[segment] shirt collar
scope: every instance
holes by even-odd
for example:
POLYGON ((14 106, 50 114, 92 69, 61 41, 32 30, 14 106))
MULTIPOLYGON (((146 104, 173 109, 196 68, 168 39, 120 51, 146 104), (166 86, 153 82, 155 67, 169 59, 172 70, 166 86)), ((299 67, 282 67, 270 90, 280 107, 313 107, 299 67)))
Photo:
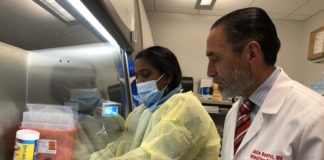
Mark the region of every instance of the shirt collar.
POLYGON ((281 69, 277 67, 276 68, 273 72, 258 88, 249 96, 249 100, 253 102, 257 107, 260 107, 263 103, 265 99, 273 85, 279 75, 281 71, 281 69))

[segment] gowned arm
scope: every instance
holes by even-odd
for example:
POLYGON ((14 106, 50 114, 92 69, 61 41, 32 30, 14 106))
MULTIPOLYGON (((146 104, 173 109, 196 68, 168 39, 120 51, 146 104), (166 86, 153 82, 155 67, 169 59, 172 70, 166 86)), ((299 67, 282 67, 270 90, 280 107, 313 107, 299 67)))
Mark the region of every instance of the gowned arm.
MULTIPOLYGON (((127 153, 122 156, 113 158, 113 160, 123 160, 125 159, 130 160, 161 159, 166 160, 183 159, 184 156, 189 157, 187 154, 190 147, 194 146, 190 132, 182 125, 178 124, 174 122, 166 121, 162 121, 157 124, 147 136, 139 147, 127 153)), ((188 153, 191 154, 195 154, 193 153, 188 153)), ((192 151, 197 152, 199 151, 192 151)))
POLYGON ((115 157, 116 155, 116 151, 117 153, 118 146, 121 142, 121 140, 123 136, 121 136, 121 137, 117 139, 117 140, 113 142, 108 144, 105 148, 99 151, 95 152, 91 154, 90 160, 99 160, 110 159, 111 157, 115 157))

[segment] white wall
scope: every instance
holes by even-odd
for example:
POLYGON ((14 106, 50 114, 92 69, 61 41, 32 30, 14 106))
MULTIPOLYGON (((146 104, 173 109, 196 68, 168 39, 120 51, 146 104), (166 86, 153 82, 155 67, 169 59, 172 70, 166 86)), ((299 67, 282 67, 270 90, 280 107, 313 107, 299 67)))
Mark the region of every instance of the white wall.
MULTIPOLYGON (((219 17, 215 16, 205 16, 185 14, 165 13, 157 13, 149 12, 148 16, 152 31, 155 45, 159 45, 164 46, 172 50, 176 54, 181 66, 184 76, 190 76, 194 77, 195 83, 195 92, 200 78, 207 78, 206 74, 208 61, 205 55, 206 39, 211 26, 219 17)), ((307 53, 306 48, 308 48, 308 41, 305 45, 304 30, 304 22, 298 21, 274 20, 282 46, 279 52, 278 57, 277 65, 283 68, 290 77, 308 86, 314 80, 319 77, 318 74, 313 72, 313 68, 316 68, 318 72, 321 66, 323 69, 323 64, 319 65, 307 61, 307 53), (307 72, 308 76, 304 76, 307 72)), ((317 19, 321 19, 319 15, 317 19)))
POLYGON ((323 11, 305 21, 303 33, 303 39, 302 48, 303 48, 302 52, 304 53, 302 58, 303 60, 301 64, 302 68, 301 69, 302 77, 301 82, 309 86, 309 85, 321 76, 321 72, 324 71, 324 63, 320 64, 312 63, 310 61, 306 60, 307 58, 308 49, 309 45, 309 37, 310 33, 320 27, 324 26, 324 11, 323 11))
POLYGON ((304 61, 303 58, 303 54, 307 54, 302 52, 302 42, 303 36, 302 32, 303 28, 303 23, 298 21, 276 20, 274 20, 275 25, 277 30, 277 33, 281 42, 281 47, 278 54, 277 61, 276 65, 282 67, 287 74, 293 79, 297 81, 302 82, 303 77, 300 71, 302 66, 303 65, 299 65, 304 61))
POLYGON ((142 33, 142 44, 143 48, 146 48, 154 45, 151 29, 147 16, 145 10, 142 0, 139 0, 137 1, 139 6, 140 18, 142 33))
POLYGON ((148 13, 148 16, 152 31, 154 41, 155 45, 160 45, 168 48, 172 50, 176 55, 178 59, 184 76, 193 76, 195 83, 195 90, 197 89, 198 79, 203 78, 207 78, 207 72, 206 72, 208 60, 205 55, 206 39, 209 32, 210 27, 213 23, 216 18, 212 16, 199 16, 186 14, 152 13, 148 13))

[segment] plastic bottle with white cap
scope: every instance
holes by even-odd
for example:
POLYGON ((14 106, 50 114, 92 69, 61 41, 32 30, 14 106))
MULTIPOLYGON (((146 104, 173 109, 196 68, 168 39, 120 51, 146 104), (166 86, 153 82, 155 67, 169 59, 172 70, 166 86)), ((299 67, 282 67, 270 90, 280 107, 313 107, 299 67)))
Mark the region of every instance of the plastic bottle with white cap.
POLYGON ((25 129, 21 129, 23 130, 18 130, 16 133, 16 139, 15 150, 13 160, 36 160, 37 158, 37 149, 38 141, 40 137, 40 133, 37 131, 25 129))

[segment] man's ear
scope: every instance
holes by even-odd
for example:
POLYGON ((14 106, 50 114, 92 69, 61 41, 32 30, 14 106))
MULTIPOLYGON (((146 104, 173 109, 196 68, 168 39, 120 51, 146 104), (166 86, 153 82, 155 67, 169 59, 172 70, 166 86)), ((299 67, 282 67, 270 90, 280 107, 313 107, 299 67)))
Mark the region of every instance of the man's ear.
POLYGON ((246 45, 248 52, 248 59, 249 63, 253 63, 257 60, 263 59, 262 58, 262 54, 260 44, 256 41, 251 41, 246 45))

